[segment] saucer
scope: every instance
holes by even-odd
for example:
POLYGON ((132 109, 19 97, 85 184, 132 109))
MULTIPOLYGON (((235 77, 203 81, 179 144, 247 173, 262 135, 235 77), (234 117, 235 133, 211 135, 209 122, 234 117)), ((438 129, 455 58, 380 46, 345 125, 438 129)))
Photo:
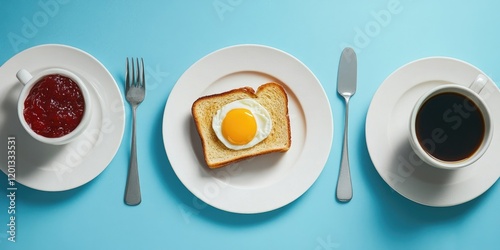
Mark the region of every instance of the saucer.
MULTIPOLYGON (((500 147, 500 112, 491 112, 492 125, 497 127, 488 150, 481 158, 471 165, 461 169, 453 170, 437 169, 426 164, 413 152, 408 139, 410 115, 414 105, 425 92, 437 86, 448 83, 468 86, 482 71, 470 64, 456 59, 444 57, 431 57, 414 61, 403 66, 387 77, 375 94, 371 102, 366 119, 366 138, 369 154, 376 169, 385 182, 401 195, 415 202, 429 206, 443 207, 461 204, 476 198, 489 189, 500 177, 500 170, 498 166, 500 147)), ((500 91, 493 81, 488 78, 489 81, 483 90, 485 103, 493 109, 500 106, 500 91)))
MULTIPOLYGON (((5 141, 9 137, 15 137, 15 180, 20 183, 31 188, 44 191, 63 191, 78 187, 90 181, 100 174, 112 160, 120 145, 124 130, 124 106, 121 93, 114 79, 104 66, 95 58, 86 52, 69 46, 53 44, 48 44, 30 48, 17 54, 6 62, 0 68, 0 78, 2 82, 0 86, 0 138, 5 141), (91 120, 86 130, 82 136, 66 145, 59 146, 44 144, 31 137, 21 126, 17 113, 17 100, 22 87, 16 77, 16 73, 19 69, 24 68, 35 74, 50 67, 60 67, 70 70, 79 76, 87 86, 93 103, 91 120)), ((7 154, 3 153, 0 157, 0 167, 4 173, 7 173, 7 154)))

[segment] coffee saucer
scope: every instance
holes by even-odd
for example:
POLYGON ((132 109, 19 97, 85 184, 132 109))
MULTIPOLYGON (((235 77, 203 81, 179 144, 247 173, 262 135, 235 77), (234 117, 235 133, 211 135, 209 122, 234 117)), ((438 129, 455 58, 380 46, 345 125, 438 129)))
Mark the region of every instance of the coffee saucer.
MULTIPOLYGON (((386 78, 375 94, 371 102, 366 119, 366 137, 369 154, 376 169, 385 182, 401 195, 415 202, 429 206, 442 207, 462 204, 479 196, 489 189, 500 177, 500 170, 498 166, 500 147, 500 112, 491 112, 492 126, 496 126, 492 141, 488 149, 480 159, 467 167, 455 170, 438 169, 424 163, 413 151, 408 140, 410 114, 415 103, 426 91, 443 84, 456 84, 467 86, 480 74, 484 74, 481 70, 466 62, 451 58, 443 57, 430 57, 411 62, 398 69, 386 78)), ((493 81, 488 77, 489 81, 483 90, 485 103, 493 110, 500 107, 500 91, 493 81)))
POLYGON ((77 48, 59 44, 45 44, 29 48, 13 56, 0 67, 0 78, 2 82, 0 86, 0 137, 3 141, 12 138, 16 147, 9 149, 9 156, 3 152, 0 157, 0 169, 6 174, 8 178, 33 189, 44 191, 64 191, 79 187, 91 181, 104 171, 115 155, 121 143, 124 130, 124 119, 125 115, 123 99, 117 84, 112 76, 102 63, 90 54, 77 48), (21 67, 35 74, 49 68, 63 68, 73 72, 87 85, 92 102, 92 109, 90 121, 86 129, 80 137, 65 145, 50 145, 37 141, 24 130, 18 118, 17 109, 17 100, 21 89, 21 85, 16 77, 16 73, 21 67), (16 157, 10 157, 12 153, 16 157))

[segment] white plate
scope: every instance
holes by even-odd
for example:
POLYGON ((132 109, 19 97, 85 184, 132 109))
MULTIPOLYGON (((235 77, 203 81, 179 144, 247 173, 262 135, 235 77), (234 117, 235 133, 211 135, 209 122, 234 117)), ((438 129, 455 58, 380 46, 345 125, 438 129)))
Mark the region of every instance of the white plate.
MULTIPOLYGON (((439 207, 456 205, 472 200, 483 193, 496 182, 500 175, 499 161, 500 143, 500 112, 491 112, 495 131, 489 148, 482 158, 470 166, 455 171, 437 169, 424 164, 412 150, 407 137, 411 110, 419 97, 433 87, 446 83, 452 83, 467 86, 482 72, 475 67, 465 62, 451 58, 441 57, 431 57, 412 62, 398 69, 386 79, 373 97, 366 119, 366 138, 369 153, 375 167, 383 179, 396 191, 405 197, 420 204, 439 207)), ((482 92, 488 94, 485 100, 488 106, 493 110, 500 108, 500 92, 493 81, 489 78, 490 81, 482 92)))
POLYGON ((260 45, 238 45, 216 51, 199 60, 182 75, 173 89, 166 104, 163 119, 163 137, 166 152, 173 169, 180 180, 194 195, 208 204, 225 211, 240 213, 258 213, 277 209, 293 201, 303 194, 315 181, 321 172, 329 155, 333 134, 332 116, 329 103, 324 91, 318 80, 309 69, 296 58, 280 50, 260 45), (291 125, 292 143, 290 150, 285 153, 275 153, 257 157, 218 169, 211 170, 206 167, 199 138, 191 114, 192 103, 199 97, 245 86, 256 88, 269 81, 276 81, 284 86, 289 98, 289 112, 291 125))
MULTIPOLYGON (((0 136, 7 146, 7 136, 14 136, 16 140, 16 169, 15 173, 16 181, 31 188, 46 191, 61 191, 76 188, 92 180, 104 170, 113 158, 121 142, 124 130, 124 107, 121 94, 113 78, 107 70, 99 61, 89 54, 81 50, 64 45, 48 44, 30 48, 19 53, 0 66, 0 78, 2 82, 0 86, 0 136), (15 75, 19 69, 24 68, 34 74, 50 67, 59 67, 68 69, 76 73, 88 85, 93 103, 92 117, 88 128, 83 137, 63 146, 52 146, 41 143, 30 137, 26 131, 22 128, 17 115, 17 100, 21 87, 15 75)), ((6 173, 7 153, 2 153, 0 158, 2 172, 6 173)))

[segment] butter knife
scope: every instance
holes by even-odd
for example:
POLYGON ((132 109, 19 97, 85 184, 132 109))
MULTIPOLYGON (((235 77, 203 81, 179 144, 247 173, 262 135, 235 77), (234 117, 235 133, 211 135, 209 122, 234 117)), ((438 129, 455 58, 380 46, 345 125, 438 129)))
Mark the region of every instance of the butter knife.
POLYGON ((349 100, 356 93, 357 71, 357 58, 355 52, 352 48, 347 47, 343 51, 341 55, 338 71, 337 86, 337 91, 345 100, 345 115, 344 138, 341 162, 336 193, 337 199, 341 202, 349 202, 352 198, 353 193, 350 172, 348 149, 348 122, 349 100))

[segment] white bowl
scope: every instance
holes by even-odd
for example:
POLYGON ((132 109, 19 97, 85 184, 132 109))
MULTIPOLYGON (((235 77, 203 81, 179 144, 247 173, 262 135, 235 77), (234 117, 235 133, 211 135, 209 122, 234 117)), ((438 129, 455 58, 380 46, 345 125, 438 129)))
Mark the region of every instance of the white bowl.
POLYGON ((44 143, 55 145, 60 145, 68 143, 74 140, 82 134, 85 130, 90 121, 91 114, 90 114, 92 102, 87 88, 82 80, 75 74, 65 69, 59 68, 49 68, 51 69, 44 70, 33 76, 28 71, 24 69, 19 70, 16 75, 19 80, 24 86, 18 98, 18 116, 21 123, 25 130, 35 139, 44 143), (82 119, 76 128, 69 133, 60 137, 51 138, 43 136, 33 131, 27 122, 24 117, 24 102, 34 85, 42 78, 52 74, 58 74, 72 79, 80 89, 82 93, 85 105, 82 119))

